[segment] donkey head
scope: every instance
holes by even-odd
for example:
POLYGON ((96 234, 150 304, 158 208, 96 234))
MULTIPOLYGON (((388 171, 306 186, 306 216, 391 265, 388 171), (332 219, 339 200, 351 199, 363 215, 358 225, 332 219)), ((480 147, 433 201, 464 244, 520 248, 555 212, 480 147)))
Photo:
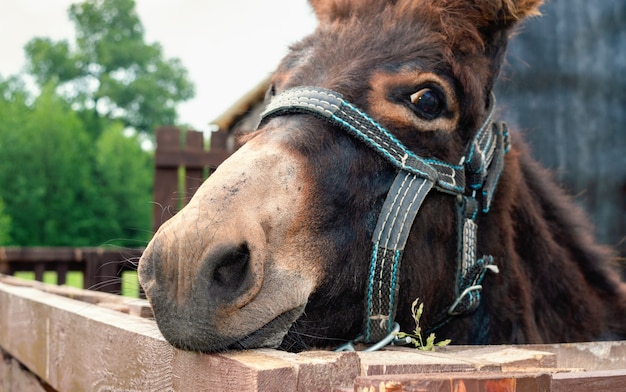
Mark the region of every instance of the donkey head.
MULTIPOLYGON (((245 136, 244 145, 212 174, 184 209, 162 226, 148 246, 139 264, 140 280, 153 307, 158 326, 167 340, 176 347, 199 351, 215 351, 233 348, 271 347, 300 348, 312 345, 330 345, 357 336, 361 331, 373 231, 396 170, 371 149, 328 122, 307 114, 289 114, 265 119, 257 131, 245 136)), ((458 164, 466 151, 467 145, 486 116, 489 96, 500 67, 511 28, 522 18, 536 14, 540 0, 311 0, 320 24, 314 33, 293 46, 276 71, 267 94, 268 103, 277 94, 296 86, 313 86, 337 92, 400 140, 409 150, 421 157, 458 164)), ((411 229, 400 276, 401 295, 397 320, 410 330, 410 302, 417 297, 424 298, 428 307, 449 304, 454 294, 453 282, 456 254, 455 197, 440 193, 429 193, 411 229)))

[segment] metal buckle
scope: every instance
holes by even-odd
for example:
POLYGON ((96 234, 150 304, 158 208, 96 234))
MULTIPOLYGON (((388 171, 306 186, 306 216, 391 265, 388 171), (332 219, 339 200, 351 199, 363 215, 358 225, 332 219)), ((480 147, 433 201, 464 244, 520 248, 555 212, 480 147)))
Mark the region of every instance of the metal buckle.
POLYGON ((469 304, 463 309, 458 310, 457 308, 466 297, 476 290, 479 295, 482 289, 482 285, 474 285, 466 288, 458 297, 448 310, 448 315, 455 316, 463 314, 473 310, 477 307, 480 301, 480 296, 472 297, 468 297, 469 304))
MULTIPOLYGON (((360 351, 365 352, 370 352, 377 351, 391 344, 397 343, 406 344, 405 339, 397 339, 397 334, 400 330, 400 325, 396 322, 394 322, 392 330, 389 334, 378 342, 360 351)), ((363 340, 363 336, 361 335, 355 339, 344 344, 338 347, 333 351, 338 352, 351 352, 356 351, 354 344, 361 342, 363 340)))

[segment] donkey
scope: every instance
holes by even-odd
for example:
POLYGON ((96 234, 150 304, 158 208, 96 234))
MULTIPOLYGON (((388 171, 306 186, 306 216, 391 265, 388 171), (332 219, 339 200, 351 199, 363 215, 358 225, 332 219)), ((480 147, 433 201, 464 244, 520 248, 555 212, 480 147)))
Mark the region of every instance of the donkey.
POLYGON ((359 337, 365 343, 373 343, 414 327, 410 306, 417 297, 424 305, 421 327, 459 344, 570 342, 626 337, 626 287, 611 264, 612 253, 594 242, 589 221, 530 155, 520 135, 495 120, 493 86, 502 64, 508 38, 520 20, 538 14, 539 0, 310 0, 320 24, 314 33, 294 45, 274 74, 266 98, 266 108, 257 130, 243 136, 242 146, 205 181, 188 205, 158 230, 139 262, 139 276, 162 334, 174 347, 201 352, 267 347, 296 351, 314 347, 332 347, 359 337))

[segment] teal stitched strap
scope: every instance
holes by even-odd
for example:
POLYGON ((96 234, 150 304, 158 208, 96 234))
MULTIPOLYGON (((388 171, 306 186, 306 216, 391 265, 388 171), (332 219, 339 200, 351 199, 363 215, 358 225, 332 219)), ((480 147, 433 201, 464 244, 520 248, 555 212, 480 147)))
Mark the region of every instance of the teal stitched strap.
POLYGON ((505 123, 493 123, 493 132, 495 136, 495 150, 489 163, 488 172, 483 183, 481 192, 482 198, 482 212, 486 213, 489 211, 499 180, 504 168, 504 158, 509 148, 509 137, 507 127, 505 123))
POLYGON ((480 296, 482 289, 481 283, 487 270, 498 272, 497 267, 492 256, 484 256, 480 259, 476 260, 477 236, 477 226, 475 222, 475 218, 478 210, 478 203, 475 198, 463 196, 460 204, 458 208, 458 262, 456 282, 456 299, 452 305, 448 310, 448 315, 455 316, 469 313, 475 310, 480 304, 480 296))
POLYGON ((453 194, 461 194, 465 188, 464 166, 454 165, 435 159, 419 157, 406 148, 395 136, 358 108, 343 99, 342 95, 333 91, 321 88, 304 86, 290 89, 283 92, 270 101, 261 116, 261 122, 275 116, 293 113, 309 113, 321 118, 338 126, 352 136, 366 144, 387 161, 399 170, 406 171, 432 180, 440 191, 453 194))
POLYGON ((373 246, 368 285, 364 331, 364 342, 370 343, 380 340, 392 330, 397 303, 398 291, 399 286, 398 281, 400 262, 412 224, 424 199, 433 186, 433 182, 411 173, 400 171, 397 175, 388 193, 377 223, 373 238, 373 246))

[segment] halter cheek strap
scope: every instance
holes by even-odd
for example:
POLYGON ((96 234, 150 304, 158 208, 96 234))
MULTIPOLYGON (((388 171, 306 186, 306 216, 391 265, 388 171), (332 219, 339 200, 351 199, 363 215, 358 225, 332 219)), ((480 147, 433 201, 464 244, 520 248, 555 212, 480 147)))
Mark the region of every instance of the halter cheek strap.
POLYGON ((472 141, 461 165, 454 165, 435 159, 419 157, 410 151, 392 134, 363 112, 348 102, 339 93, 316 87, 297 87, 286 91, 277 96, 270 102, 261 116, 262 122, 272 117, 294 113, 310 113, 340 128, 367 145, 398 170, 384 203, 372 239, 372 246, 362 341, 369 343, 384 340, 392 333, 399 289, 398 279, 401 259, 412 224, 427 194, 433 189, 456 196, 459 200, 458 270, 456 281, 456 301, 436 318, 434 329, 446 323, 451 317, 473 311, 479 305, 482 278, 487 270, 498 272, 492 257, 488 255, 476 261, 476 214, 479 203, 484 213, 488 211, 503 164, 503 157, 508 145, 508 137, 504 125, 492 124, 492 117, 495 98, 491 97, 488 116, 472 141))

